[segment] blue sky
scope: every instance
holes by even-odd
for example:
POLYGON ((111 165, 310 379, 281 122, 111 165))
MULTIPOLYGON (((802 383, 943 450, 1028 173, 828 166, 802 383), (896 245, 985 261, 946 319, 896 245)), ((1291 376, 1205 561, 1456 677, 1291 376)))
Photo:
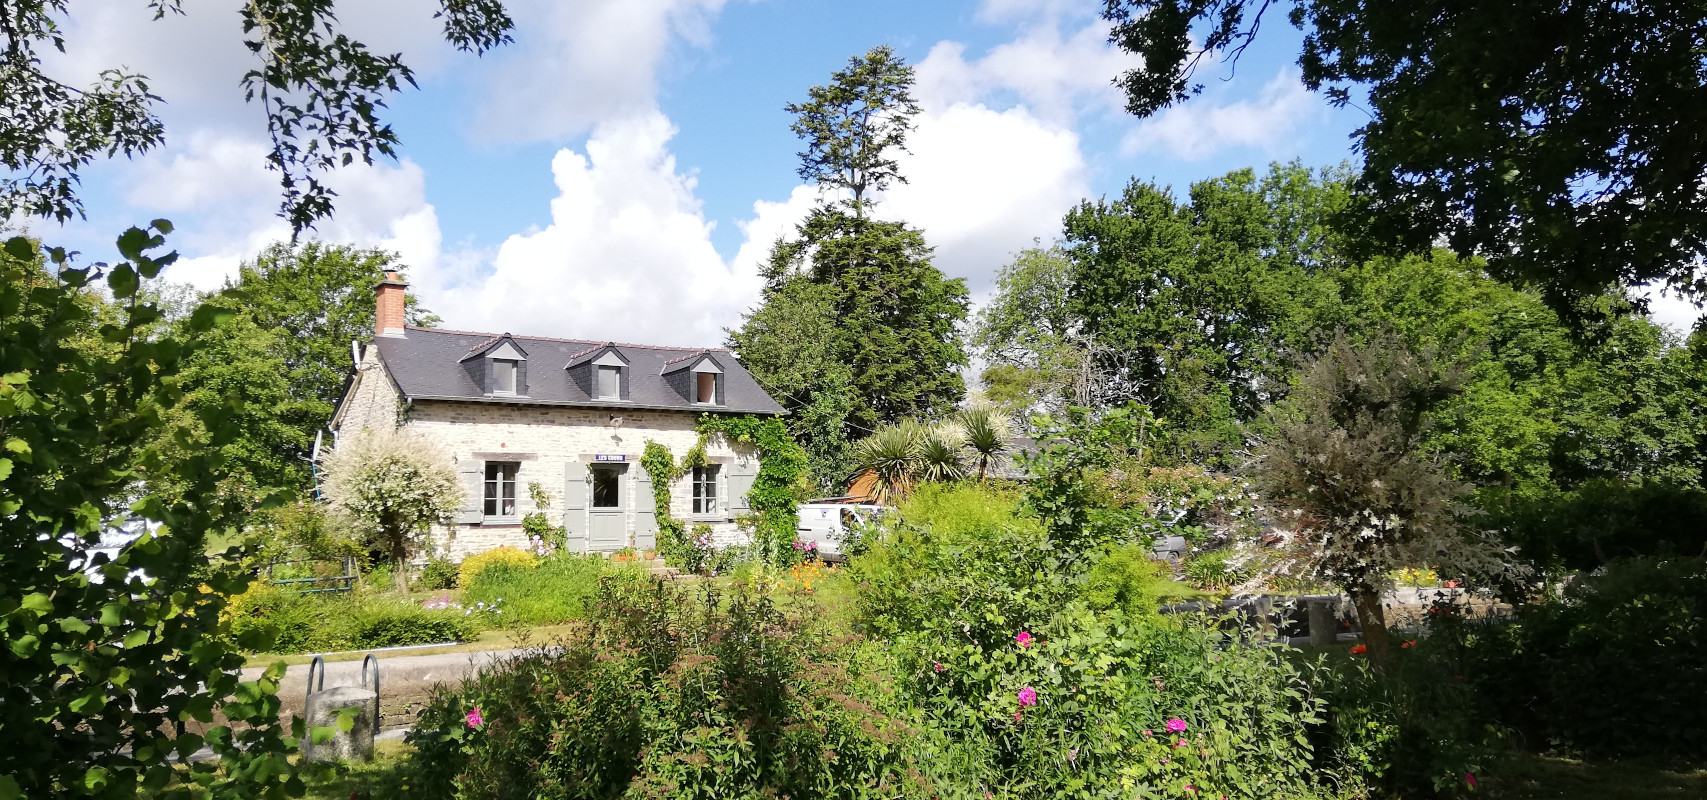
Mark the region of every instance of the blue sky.
MULTIPOLYGON (((1282 159, 1323 167, 1353 158, 1348 136, 1365 117, 1357 108, 1335 109, 1300 86, 1294 65, 1300 34, 1276 17, 1233 71, 1216 64, 1204 94, 1146 121, 1127 115, 1110 81, 1135 60, 1108 45, 1095 0, 976 0, 924 3, 889 0, 511 0, 517 43, 478 59, 444 46, 426 3, 409 0, 363 0, 338 5, 349 30, 383 51, 402 51, 422 86, 394 98, 389 118, 402 138, 401 161, 345 169, 330 180, 341 193, 337 217, 319 227, 319 238, 398 252, 416 293, 453 328, 689 346, 716 345, 758 299, 757 266, 776 237, 787 235, 818 196, 796 178, 798 144, 783 108, 865 49, 887 43, 916 67, 922 112, 901 166, 912 182, 886 193, 880 212, 922 228, 943 271, 965 280, 979 299, 1014 251, 1058 235, 1062 214, 1085 198, 1116 194, 1133 177, 1184 189, 1194 181, 1282 159)), ((36 233, 96 258, 111 258, 111 239, 124 226, 164 216, 179 226, 171 241, 184 257, 165 277, 210 288, 287 230, 276 217, 277 183, 264 168, 264 126, 258 108, 244 104, 237 83, 251 58, 239 42, 235 0, 188 3, 188 16, 156 22, 135 0, 89 0, 72 5, 68 54, 49 65, 74 82, 120 64, 150 76, 168 127, 167 146, 138 160, 104 163, 84 173, 90 219, 65 226, 34 224, 36 233)))

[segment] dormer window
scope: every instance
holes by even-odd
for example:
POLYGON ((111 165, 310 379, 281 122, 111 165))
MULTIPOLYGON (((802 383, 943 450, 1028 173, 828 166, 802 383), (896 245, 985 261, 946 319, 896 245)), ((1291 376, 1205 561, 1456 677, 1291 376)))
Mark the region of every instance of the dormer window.
POLYGON ((702 404, 716 404, 716 386, 718 375, 711 373, 696 373, 696 402, 702 404))
POLYGON ((492 363, 493 377, 493 394, 516 394, 517 361, 508 359, 494 359, 492 363))
POLYGON ((527 353, 507 333, 483 342, 472 349, 460 360, 468 375, 487 397, 504 396, 524 397, 528 395, 527 353))

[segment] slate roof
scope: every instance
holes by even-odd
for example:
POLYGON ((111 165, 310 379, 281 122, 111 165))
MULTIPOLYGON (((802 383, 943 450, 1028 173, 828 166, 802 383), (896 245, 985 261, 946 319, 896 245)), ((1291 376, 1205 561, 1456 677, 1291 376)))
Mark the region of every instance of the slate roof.
POLYGON ((571 380, 565 366, 576 357, 604 348, 605 342, 520 336, 511 337, 527 353, 526 396, 489 397, 460 362, 470 352, 493 343, 495 334, 406 327, 406 337, 376 337, 375 346, 402 394, 414 400, 455 400, 475 402, 569 405, 607 408, 709 410, 779 415, 785 410, 761 388, 754 377, 725 349, 673 348, 623 344, 614 346, 629 363, 629 398, 621 401, 592 398, 571 380), (668 361, 702 353, 716 354, 724 368, 724 405, 713 409, 691 403, 667 384, 662 373, 668 361))

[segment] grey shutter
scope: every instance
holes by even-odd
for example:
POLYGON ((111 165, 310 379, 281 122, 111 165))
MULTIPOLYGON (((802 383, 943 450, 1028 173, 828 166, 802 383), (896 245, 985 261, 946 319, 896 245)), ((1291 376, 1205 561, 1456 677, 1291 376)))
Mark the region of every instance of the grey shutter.
POLYGON ((588 492, 588 471, 585 464, 576 460, 571 460, 566 463, 566 474, 563 498, 564 503, 563 526, 566 531, 570 550, 584 552, 587 533, 587 524, 586 511, 588 492))
POLYGON ((482 382, 482 389, 484 394, 493 394, 496 389, 493 363, 493 359, 489 358, 481 358, 483 379, 482 382))
POLYGON ((634 474, 635 485, 632 504, 635 512, 635 545, 638 550, 656 549, 656 535, 658 531, 655 496, 652 489, 651 477, 642 465, 636 464, 634 474))
POLYGON ((732 512, 737 515, 750 512, 751 508, 747 496, 753 485, 757 474, 758 462, 756 456, 736 461, 728 466, 727 489, 729 500, 729 506, 732 512))
POLYGON ((458 472, 464 491, 464 497, 458 508, 457 520, 458 524, 480 524, 483 520, 483 471, 484 463, 480 461, 463 461, 458 466, 458 472))
POLYGON ((519 396, 524 396, 528 395, 527 386, 527 361, 524 359, 515 361, 515 394, 519 396))
POLYGON ((625 400, 630 399, 630 370, 627 366, 618 368, 619 376, 619 393, 620 399, 625 400))

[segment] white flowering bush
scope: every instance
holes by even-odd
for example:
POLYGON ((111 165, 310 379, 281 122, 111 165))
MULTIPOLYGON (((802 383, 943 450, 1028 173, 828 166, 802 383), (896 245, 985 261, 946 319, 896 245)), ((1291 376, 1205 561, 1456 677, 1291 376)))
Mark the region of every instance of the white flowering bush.
POLYGON ((372 544, 390 554, 399 591, 406 589, 407 579, 404 564, 412 550, 422 545, 432 523, 449 521, 463 499, 464 491, 446 455, 426 440, 405 432, 369 433, 347 439, 323 462, 324 478, 321 489, 334 510, 349 518, 350 524, 372 544))

